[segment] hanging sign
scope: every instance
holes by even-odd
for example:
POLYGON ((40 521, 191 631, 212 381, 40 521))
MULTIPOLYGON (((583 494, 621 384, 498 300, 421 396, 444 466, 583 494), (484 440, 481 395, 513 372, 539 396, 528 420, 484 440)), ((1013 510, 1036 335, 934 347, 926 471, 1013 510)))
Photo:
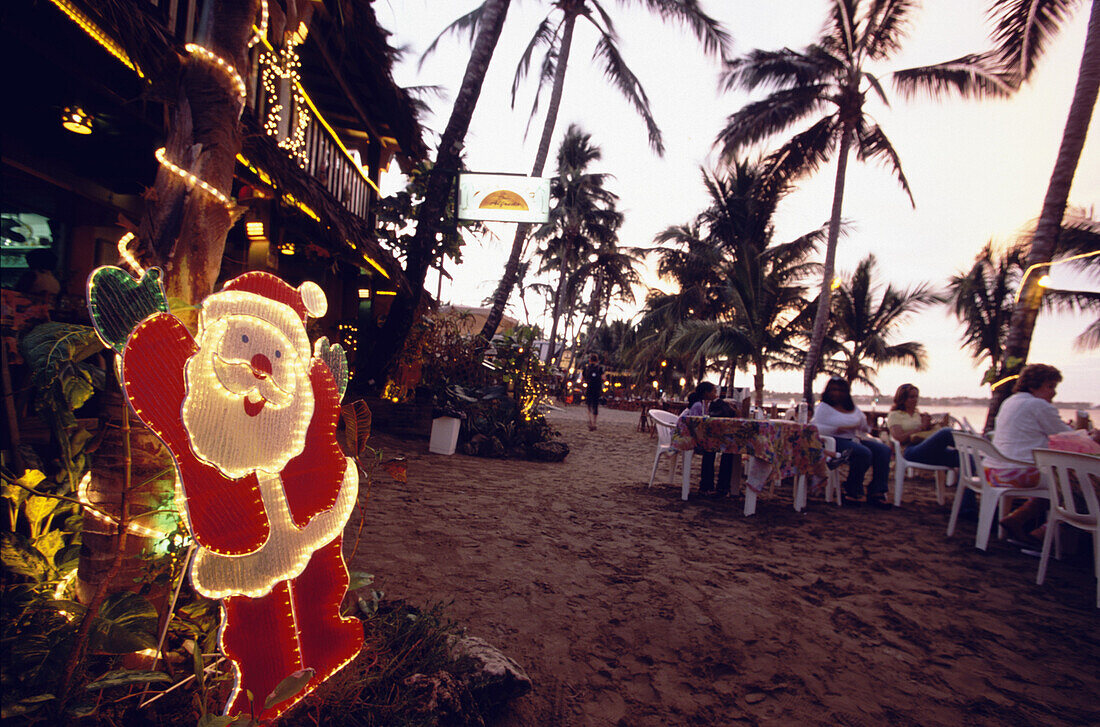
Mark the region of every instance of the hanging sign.
POLYGON ((94 325, 106 344, 121 354, 121 376, 126 396, 137 415, 169 447, 177 466, 177 503, 197 547, 191 578, 196 591, 223 602, 220 648, 234 668, 237 680, 225 708, 225 715, 250 715, 263 720, 275 718, 354 658, 364 644, 361 622, 340 617, 339 607, 350 582, 341 551, 343 529, 358 496, 358 468, 337 445, 336 429, 347 372, 343 349, 322 338, 311 348, 304 323, 325 313, 328 301, 320 287, 309 281, 295 288, 267 272, 250 272, 233 279, 202 302, 196 337, 168 311, 157 268, 146 271, 138 281, 117 266, 96 269, 89 278, 88 299, 94 325), (273 692, 291 675, 307 681, 306 686, 289 698, 273 692))
POLYGON ((544 223, 548 221, 549 207, 549 179, 515 175, 462 173, 458 177, 457 218, 463 220, 544 223))

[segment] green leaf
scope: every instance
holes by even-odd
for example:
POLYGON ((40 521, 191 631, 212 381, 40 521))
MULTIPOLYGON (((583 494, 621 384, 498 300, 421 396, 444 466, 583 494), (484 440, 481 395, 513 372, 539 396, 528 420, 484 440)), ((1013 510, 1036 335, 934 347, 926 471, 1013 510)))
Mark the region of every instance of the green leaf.
POLYGON ((48 322, 35 327, 21 341, 20 348, 32 373, 32 377, 38 389, 45 389, 57 379, 63 369, 72 365, 103 349, 103 345, 92 327, 86 326, 53 322, 48 322))
POLYGON ((84 687, 91 691, 133 684, 172 683, 172 679, 165 673, 153 670, 140 670, 121 669, 110 671, 84 687))
POLYGON ((157 621, 157 613, 153 606, 143 597, 131 592, 121 592, 110 595, 101 608, 98 617, 94 622, 90 639, 90 647, 94 652, 110 654, 123 654, 147 648, 156 648, 156 641, 153 635, 156 631, 157 621))
POLYGON ((197 722, 197 727, 228 727, 228 725, 235 724, 236 717, 207 714, 203 714, 197 722))
POLYGON ((71 409, 76 410, 81 407, 94 395, 95 391, 90 381, 83 375, 77 374, 63 379, 62 384, 62 392, 71 409))
POLYGON ((349 576, 350 580, 348 588, 349 591, 354 591, 367 586, 373 583, 373 576, 372 574, 360 571, 350 571, 349 576))
POLYGON ((5 531, 0 533, 0 559, 7 568, 20 575, 31 577, 39 581, 47 580, 53 571, 49 561, 20 534, 5 531))
POLYGON ((40 523, 55 510, 60 501, 54 498, 37 495, 30 495, 24 505, 24 511, 33 532, 37 532, 40 523))
POLYGON ((307 668, 295 672, 284 678, 266 698, 264 704, 264 710, 291 698, 304 689, 315 673, 314 668, 307 668))
POLYGON ((64 545, 62 531, 52 529, 35 539, 34 546, 50 563, 54 562, 54 556, 61 548, 64 545))
POLYGON ((6 482, 3 483, 3 496, 13 501, 17 507, 24 502, 31 493, 26 488, 34 489, 45 480, 45 476, 43 472, 35 469, 27 469, 16 481, 25 487, 22 487, 6 482))
POLYGON ((0 710, 0 717, 7 719, 31 713, 39 708, 46 702, 53 701, 56 697, 52 694, 42 694, 27 698, 14 703, 5 702, 0 710))

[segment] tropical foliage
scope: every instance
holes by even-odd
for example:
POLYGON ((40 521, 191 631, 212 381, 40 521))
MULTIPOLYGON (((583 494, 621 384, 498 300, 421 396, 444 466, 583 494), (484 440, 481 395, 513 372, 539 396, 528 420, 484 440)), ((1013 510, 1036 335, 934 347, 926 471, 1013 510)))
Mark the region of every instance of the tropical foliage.
MULTIPOLYGON (((549 84, 550 95, 531 175, 537 177, 543 174, 561 102, 577 21, 584 20, 597 34, 594 60, 612 86, 625 97, 646 125, 651 149, 663 155, 664 146, 660 131, 650 109, 650 102, 640 82, 623 58, 619 48, 620 40, 611 15, 600 0, 552 0, 548 14, 537 26, 517 66, 512 88, 513 97, 530 69, 535 55, 540 49, 543 53, 538 72, 538 88, 531 114, 532 120, 537 114, 542 90, 549 84)), ((662 21, 679 23, 685 27, 701 42, 706 53, 725 57, 730 41, 727 32, 700 8, 695 0, 634 0, 619 4, 639 6, 653 13, 662 21)), ((521 224, 517 228, 505 270, 493 296, 492 308, 481 333, 483 340, 489 341, 495 332, 512 291, 529 229, 529 225, 521 224)), ((477 24, 485 4, 450 25, 443 33, 472 28, 477 24)))
POLYGON ((681 283, 680 293, 651 296, 643 320, 651 330, 671 329, 667 347, 682 355, 691 355, 694 364, 716 359, 733 368, 743 361, 752 364, 757 402, 762 403, 766 370, 797 368, 801 362, 799 343, 806 336, 806 279, 820 268, 809 260, 823 236, 823 230, 816 230, 788 243, 773 244, 772 215, 788 188, 775 179, 774 169, 765 163, 737 160, 721 175, 702 174, 711 204, 690 223, 665 229, 655 240, 671 247, 658 248, 659 270, 681 283), (686 309, 689 313, 670 326, 675 317, 686 309))
POLYGON ((932 305, 945 302, 946 297, 926 283, 900 290, 887 282, 884 287, 876 278, 877 260, 873 254, 868 254, 849 276, 842 275, 832 305, 831 338, 836 350, 832 357, 841 365, 842 374, 849 383, 861 382, 878 392, 875 382, 877 366, 889 364, 907 365, 920 372, 926 366, 927 357, 924 345, 915 341, 893 342, 915 313, 932 305))
MULTIPOLYGON (((590 171, 589 166, 601 158, 601 150, 591 142, 591 136, 575 125, 570 125, 564 137, 557 156, 557 172, 550 182, 551 205, 548 222, 535 231, 534 239, 543 243, 539 253, 541 260, 539 273, 557 272, 558 280, 554 294, 548 360, 554 356, 559 320, 564 309, 567 284, 587 258, 603 248, 609 255, 614 252, 618 229, 622 223, 623 216, 615 207, 619 197, 604 187, 609 175, 590 171)), ((573 278, 572 292, 578 292, 577 280, 573 278)))
MULTIPOLYGON (((808 121, 811 125, 784 142, 770 159, 783 180, 814 172, 830 158, 836 157, 837 167, 820 292, 804 368, 803 397, 811 402, 813 379, 818 372, 829 317, 831 292, 849 153, 854 150, 857 160, 885 164, 912 201, 912 194, 895 148, 868 111, 868 98, 873 96, 889 104, 882 82, 869 69, 874 63, 888 60, 900 50, 917 3, 880 0, 833 0, 819 41, 801 50, 755 50, 727 64, 722 76, 723 89, 771 89, 768 96, 748 104, 731 115, 715 141, 728 159, 746 147, 762 142, 808 121)), ((964 93, 1009 93, 1010 87, 997 67, 986 58, 973 57, 956 60, 950 67, 914 68, 892 74, 895 86, 905 94, 921 89, 936 93, 951 89, 964 93)))

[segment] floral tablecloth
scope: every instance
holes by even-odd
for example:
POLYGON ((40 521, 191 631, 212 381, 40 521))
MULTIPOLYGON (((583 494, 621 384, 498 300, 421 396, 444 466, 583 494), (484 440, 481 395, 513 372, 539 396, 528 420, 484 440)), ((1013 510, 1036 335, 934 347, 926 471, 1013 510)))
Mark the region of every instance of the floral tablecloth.
POLYGON ((681 417, 672 438, 672 446, 679 450, 700 449, 706 451, 747 454, 751 457, 746 475, 749 485, 759 492, 767 479, 820 473, 824 467, 824 447, 815 426, 775 420, 759 420, 718 417, 681 417))

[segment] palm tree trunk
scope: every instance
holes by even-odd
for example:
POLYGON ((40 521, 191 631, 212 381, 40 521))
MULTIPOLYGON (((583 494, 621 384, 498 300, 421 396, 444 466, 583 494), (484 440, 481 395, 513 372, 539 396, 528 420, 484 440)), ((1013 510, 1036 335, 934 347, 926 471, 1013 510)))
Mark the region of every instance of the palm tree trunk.
MULTIPOLYGON (((567 13, 564 22, 557 66, 555 72, 554 83, 538 149, 531 173, 531 177, 540 177, 543 173, 560 105, 576 17, 573 13, 567 13)), ((492 306, 480 335, 482 346, 487 346, 496 332, 517 277, 517 273, 525 242, 531 225, 527 223, 519 223, 517 227, 509 257, 502 276, 494 293, 492 306)))
POLYGON ((572 245, 570 239, 566 238, 563 242, 562 259, 558 285, 554 298, 554 304, 551 329, 549 337, 550 344, 545 362, 550 363, 555 357, 556 348, 555 343, 561 309, 564 296, 564 289, 567 281, 570 249, 572 245))
POLYGON ((756 407, 763 408, 764 378, 765 365, 763 357, 754 357, 754 375, 755 397, 756 407))
POLYGON ((852 131, 849 123, 845 122, 842 132, 827 243, 825 260, 823 267, 823 280, 809 346, 805 362, 803 389, 804 401, 808 404, 813 404, 813 385, 818 369, 831 307, 831 287, 834 270, 836 250, 839 236, 846 170, 851 143, 852 131))
POLYGON ((372 381, 381 384, 392 362, 398 355, 412 326, 423 295, 423 284, 432 260, 432 253, 458 165, 465 138, 482 86, 508 11, 510 0, 488 0, 484 7, 476 40, 450 118, 441 138, 434 164, 428 178, 424 199, 418 212, 416 232, 408 248, 406 260, 406 275, 410 288, 409 297, 397 295, 369 356, 357 373, 356 389, 372 381))
MULTIPOLYGON (((1043 292, 1038 283, 1041 274, 1031 268, 1050 262, 1054 254, 1070 190, 1086 137, 1100 86, 1100 0, 1093 0, 1083 52, 1074 93, 1055 165, 1048 187, 1025 269, 1032 272, 1021 281, 1020 293, 1010 324, 999 379, 1017 373, 1026 362, 1043 292)), ((1001 404, 1012 390, 1007 383, 994 389, 987 415, 987 428, 995 418, 1001 404)))
MULTIPOLYGON (((139 238, 153 253, 156 262, 167 270, 164 279, 167 296, 195 304, 212 291, 220 271, 226 236, 241 212, 229 210, 210 195, 187 185, 180 177, 161 166, 149 198, 157 203, 148 205, 140 225, 139 238)), ((165 147, 169 159, 228 196, 231 192, 237 154, 241 147, 238 97, 229 89, 219 68, 196 55, 184 61, 165 147)), ((238 68, 247 68, 247 44, 257 3, 222 0, 204 6, 196 33, 196 42, 225 58, 238 68)), ((197 323, 197 309, 180 312, 180 317, 191 328, 197 323)))

